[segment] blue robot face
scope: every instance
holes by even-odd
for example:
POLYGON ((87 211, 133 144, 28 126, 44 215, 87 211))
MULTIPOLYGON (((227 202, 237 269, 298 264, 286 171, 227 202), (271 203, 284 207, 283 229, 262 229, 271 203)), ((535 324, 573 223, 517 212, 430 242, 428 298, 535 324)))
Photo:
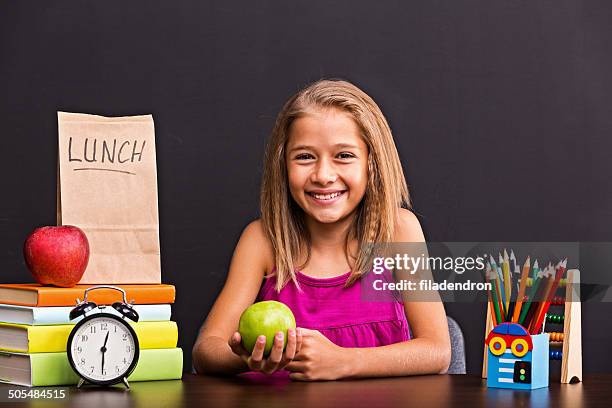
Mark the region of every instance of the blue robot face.
POLYGON ((531 336, 527 330, 521 325, 514 323, 502 323, 494 328, 489 334, 486 341, 492 354, 496 356, 500 356, 506 353, 509 347, 511 353, 518 358, 524 357, 533 347, 531 336))
POLYGON ((528 331, 519 324, 511 323, 502 323, 494 328, 487 337, 486 343, 490 352, 488 362, 488 382, 490 386, 511 387, 512 384, 523 384, 528 385, 532 383, 532 352, 533 347, 532 338, 528 331))

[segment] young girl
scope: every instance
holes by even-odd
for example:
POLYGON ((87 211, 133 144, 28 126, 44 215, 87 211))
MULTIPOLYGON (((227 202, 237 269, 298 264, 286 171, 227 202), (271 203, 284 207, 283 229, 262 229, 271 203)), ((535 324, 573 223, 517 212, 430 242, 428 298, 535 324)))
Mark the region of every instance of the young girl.
POLYGON ((366 248, 368 243, 401 242, 424 242, 424 237, 417 218, 405 207, 409 206, 408 190, 389 126, 376 103, 356 86, 344 81, 321 80, 309 86, 290 98, 278 116, 266 151, 261 192, 261 218, 246 226, 235 250, 226 283, 208 315, 193 349, 193 362, 197 373, 224 374, 257 371, 269 374, 286 369, 294 380, 332 380, 348 378, 444 373, 450 362, 450 344, 445 313, 441 302, 369 302, 361 300, 360 283, 371 266, 366 248), (252 302, 277 299, 293 309, 298 328, 289 331, 286 350, 282 331, 276 334, 270 356, 264 357, 265 336, 259 336, 252 353, 245 352, 237 328, 240 315, 252 302))

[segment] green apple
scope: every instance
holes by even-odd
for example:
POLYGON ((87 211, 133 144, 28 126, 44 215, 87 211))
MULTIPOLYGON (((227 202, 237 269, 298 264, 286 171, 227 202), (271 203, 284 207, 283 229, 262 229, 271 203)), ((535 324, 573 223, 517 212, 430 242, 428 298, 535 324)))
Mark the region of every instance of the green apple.
POLYGON ((289 328, 296 329, 296 321, 291 309, 281 302, 273 301, 263 301, 255 303, 247 308, 242 314, 240 318, 238 330, 241 336, 243 347, 251 354, 257 340, 258 336, 263 335, 266 337, 266 343, 264 356, 268 356, 272 349, 274 338, 277 332, 283 332, 284 347, 286 347, 289 328))

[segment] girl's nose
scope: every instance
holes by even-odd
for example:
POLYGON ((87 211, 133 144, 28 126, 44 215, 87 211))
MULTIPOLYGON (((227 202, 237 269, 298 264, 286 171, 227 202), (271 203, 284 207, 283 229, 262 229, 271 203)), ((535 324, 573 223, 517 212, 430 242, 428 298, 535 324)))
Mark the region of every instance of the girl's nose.
POLYGON ((323 185, 334 183, 337 179, 337 174, 333 166, 325 160, 321 160, 313 172, 311 178, 311 182, 323 185))

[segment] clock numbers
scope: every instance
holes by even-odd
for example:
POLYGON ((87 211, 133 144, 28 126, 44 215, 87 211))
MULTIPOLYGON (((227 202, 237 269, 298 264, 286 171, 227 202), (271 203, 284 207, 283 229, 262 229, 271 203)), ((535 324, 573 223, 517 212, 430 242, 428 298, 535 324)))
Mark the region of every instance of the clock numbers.
POLYGON ((134 360, 138 345, 137 338, 133 336, 126 323, 107 317, 93 317, 74 332, 69 349, 74 369, 84 377, 93 381, 107 381, 127 375, 131 365, 134 360))

